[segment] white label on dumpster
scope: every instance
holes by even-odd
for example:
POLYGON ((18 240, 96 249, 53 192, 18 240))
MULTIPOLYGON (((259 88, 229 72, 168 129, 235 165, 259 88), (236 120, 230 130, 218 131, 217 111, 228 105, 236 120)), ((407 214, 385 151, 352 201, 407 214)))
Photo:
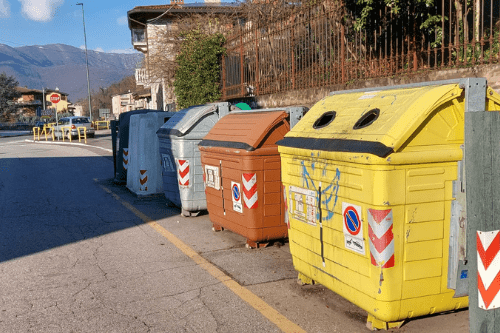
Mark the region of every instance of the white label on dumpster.
POLYGON ((289 208, 292 217, 298 220, 316 226, 316 217, 317 207, 316 192, 312 190, 302 188, 294 186, 289 186, 290 203, 289 208))
POLYGON ((171 158, 169 154, 161 154, 162 156, 162 166, 164 171, 167 172, 176 172, 176 170, 171 158))
POLYGON ((205 165, 205 181, 206 187, 210 187, 216 189, 216 190, 220 190, 220 184, 219 169, 217 166, 213 166, 205 165))
POLYGON ((370 91, 372 92, 367 92, 359 98, 359 100, 370 99, 371 99, 377 96, 377 93, 380 91, 370 91))
POLYGON ((354 251, 363 255, 365 254, 365 244, 363 234, 363 230, 362 217, 361 213, 362 211, 360 206, 344 202, 342 202, 343 222, 343 230, 345 243, 345 247, 350 250, 354 251))
POLYGON ((241 213, 243 212, 242 205, 241 193, 240 188, 240 184, 232 181, 231 184, 232 197, 233 209, 235 211, 241 213))

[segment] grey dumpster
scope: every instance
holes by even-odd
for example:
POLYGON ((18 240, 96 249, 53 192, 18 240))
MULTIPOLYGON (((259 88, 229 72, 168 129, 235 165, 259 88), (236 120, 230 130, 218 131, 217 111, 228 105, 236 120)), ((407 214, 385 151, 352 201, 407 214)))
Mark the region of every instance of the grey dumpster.
POLYGON ((148 112, 150 113, 132 115, 130 118, 129 133, 129 157, 127 175, 127 188, 138 196, 143 196, 155 194, 163 192, 158 138, 155 132, 176 113, 170 112, 148 112))
POLYGON ((117 144, 118 150, 116 153, 116 157, 115 166, 116 168, 114 181, 117 183, 126 183, 127 177, 127 173, 129 154, 128 150, 129 136, 129 129, 130 117, 137 114, 153 112, 162 112, 161 110, 143 109, 141 110, 136 110, 127 112, 120 114, 117 126, 118 130, 116 141, 117 139, 118 143, 117 144))
POLYGON ((190 107, 179 111, 156 132, 159 139, 159 149, 162 165, 163 191, 168 202, 175 206, 180 207, 184 216, 196 216, 202 210, 207 209, 204 187, 203 172, 198 144, 218 120, 229 113, 229 103, 225 102, 190 107))

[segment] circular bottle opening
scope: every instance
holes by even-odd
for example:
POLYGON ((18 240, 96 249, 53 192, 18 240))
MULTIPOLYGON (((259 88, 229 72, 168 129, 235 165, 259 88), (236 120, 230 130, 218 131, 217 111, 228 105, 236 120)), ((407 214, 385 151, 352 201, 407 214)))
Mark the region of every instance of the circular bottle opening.
POLYGON ((380 111, 378 108, 374 108, 363 115, 356 123, 353 128, 355 130, 364 128, 372 124, 379 117, 380 111))
POLYGON ((336 112, 334 111, 328 111, 323 114, 314 122, 313 127, 313 128, 318 129, 325 127, 331 123, 335 118, 336 116, 336 112))

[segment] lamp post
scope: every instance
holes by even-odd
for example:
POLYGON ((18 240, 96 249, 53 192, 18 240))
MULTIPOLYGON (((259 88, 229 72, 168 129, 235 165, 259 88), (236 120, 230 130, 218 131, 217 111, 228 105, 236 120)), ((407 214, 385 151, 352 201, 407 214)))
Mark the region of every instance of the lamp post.
POLYGON ((87 80, 88 94, 89 109, 90 117, 90 122, 92 122, 92 114, 91 99, 90 88, 89 77, 88 58, 87 49, 86 34, 85 27, 84 12, 83 3, 78 3, 75 5, 81 5, 82 7, 82 13, 83 23, 84 35, 85 47, 86 67, 87 80))

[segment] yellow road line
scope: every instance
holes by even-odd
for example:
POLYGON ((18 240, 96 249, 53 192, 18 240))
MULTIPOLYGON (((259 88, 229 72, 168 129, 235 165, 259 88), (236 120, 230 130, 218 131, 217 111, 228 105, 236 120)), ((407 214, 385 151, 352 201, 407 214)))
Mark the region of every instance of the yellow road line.
POLYGON ((296 324, 289 320, 284 316, 256 295, 246 288, 241 285, 204 258, 174 235, 130 204, 119 197, 118 195, 108 188, 99 184, 99 185, 105 192, 109 193, 118 201, 144 222, 168 240, 190 258, 199 266, 221 282, 230 290, 272 322, 284 332, 297 333, 307 333, 301 328, 296 324))

